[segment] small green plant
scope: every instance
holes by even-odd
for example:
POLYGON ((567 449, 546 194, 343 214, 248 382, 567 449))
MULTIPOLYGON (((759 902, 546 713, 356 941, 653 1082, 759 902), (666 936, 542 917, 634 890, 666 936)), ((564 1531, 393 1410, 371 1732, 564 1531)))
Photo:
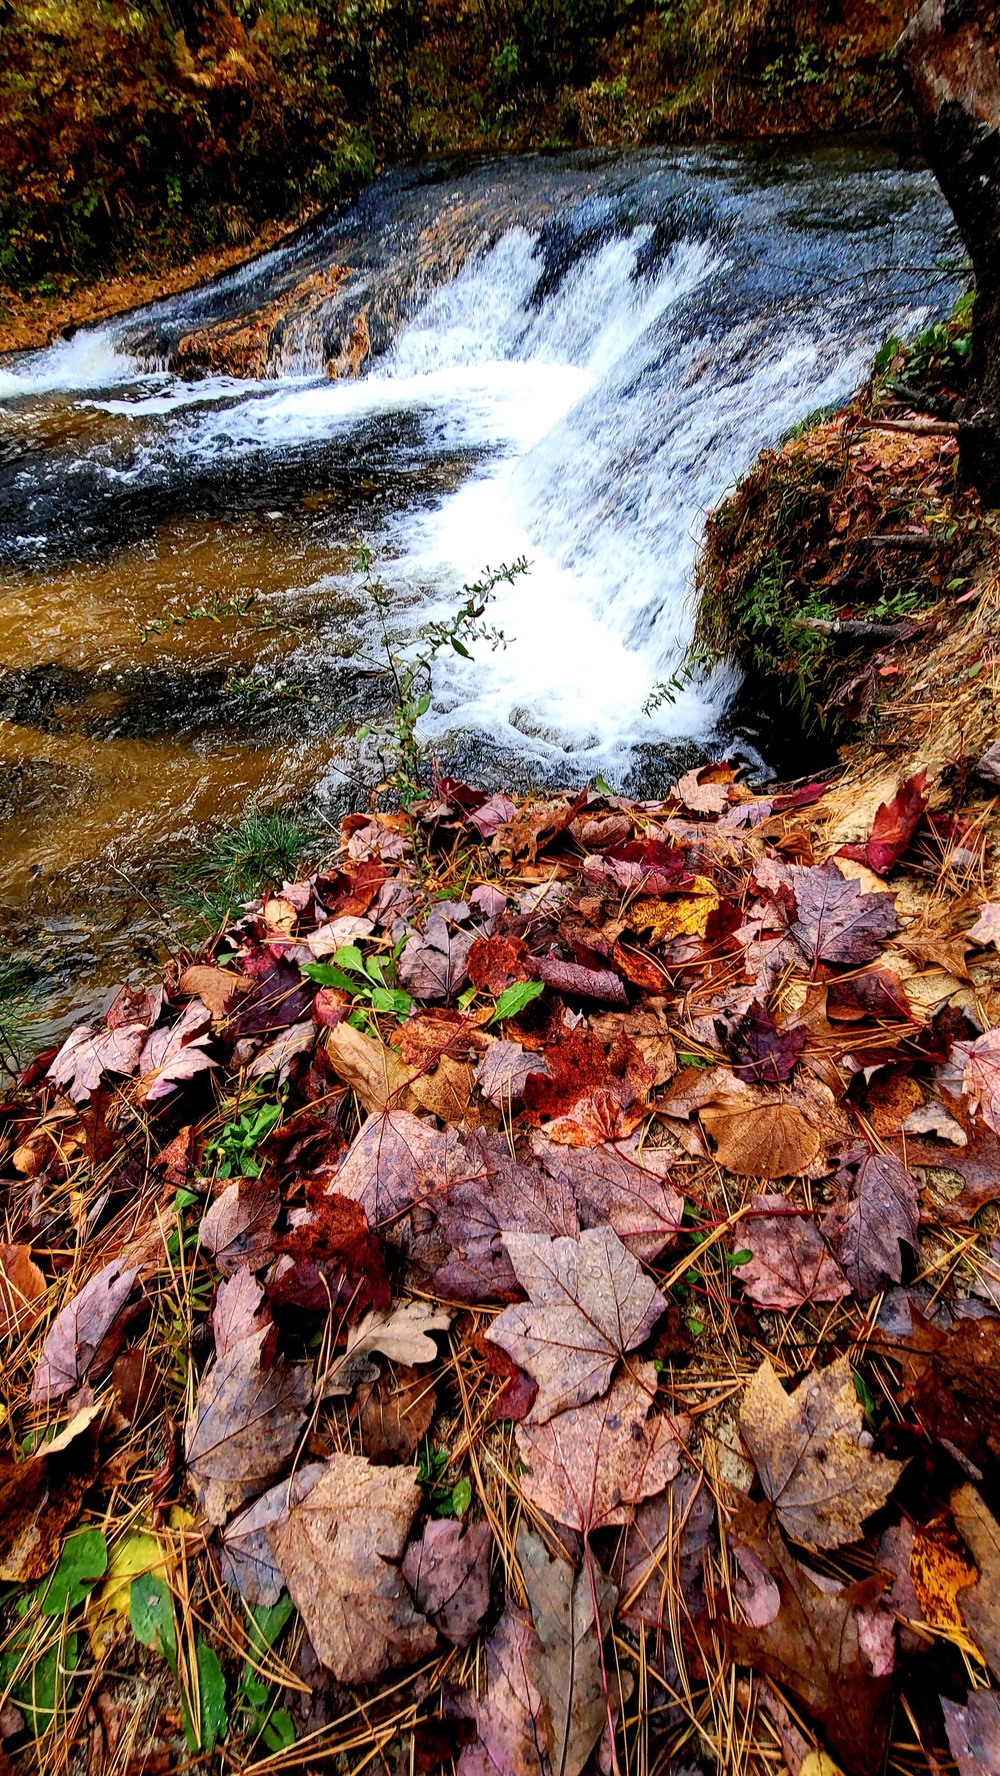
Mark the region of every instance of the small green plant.
POLYGON ((377 1012, 394 1015, 400 1023, 404 1022, 412 1009, 412 999, 392 982, 396 959, 404 938, 390 958, 364 957, 356 945, 345 945, 335 953, 332 963, 321 962, 304 965, 302 972, 319 984, 350 993, 353 998, 365 1001, 377 1012))
POLYGON ((969 291, 959 298, 947 320, 933 322, 910 343, 893 336, 885 342, 875 358, 875 372, 884 378, 889 388, 905 392, 910 388, 943 383, 950 387, 961 386, 971 355, 975 292, 969 291))
POLYGON ((234 1711, 244 1732, 253 1740, 262 1738, 269 1752, 283 1751, 295 1741, 295 1727, 288 1713, 276 1706, 278 1691, 260 1676, 261 1669, 294 1611, 289 1594, 283 1593, 274 1606, 258 1606, 249 1611, 247 1637, 248 1653, 234 1698, 234 1711))
POLYGON ((279 1122, 283 1107, 276 1103, 264 1103, 244 1112, 239 1118, 226 1123, 217 1139, 206 1146, 205 1157, 209 1163, 215 1162, 216 1176, 223 1179, 238 1177, 258 1178, 264 1168, 257 1156, 257 1150, 279 1122))
POLYGON ((492 1024, 518 1015, 534 1000, 542 994, 545 983, 540 981, 514 982, 499 995, 492 1017, 488 1020, 492 1024))
POLYGON ((526 557, 485 572, 481 580, 463 588, 466 597, 455 613, 447 619, 430 621, 418 629, 415 645, 405 651, 390 629, 392 607, 389 592, 374 573, 374 556, 364 542, 356 550, 354 565, 377 616, 383 649, 383 667, 394 688, 391 782, 401 807, 405 809, 426 792, 422 779, 424 748, 417 736, 418 724, 430 707, 432 672, 437 657, 448 648, 464 659, 472 659, 471 648, 475 642, 488 642, 493 650, 507 645, 505 633, 481 621, 498 585, 512 582, 529 569, 526 557))
POLYGON ((277 887, 293 876, 318 845, 318 832, 295 815, 250 808, 237 823, 214 834, 177 876, 170 894, 174 905, 199 931, 218 932, 235 907, 257 895, 264 888, 277 887))
POLYGON ((129 1598, 130 1625, 135 1638, 164 1657, 180 1693, 182 1720, 185 1735, 191 1752, 212 1752, 228 1731, 225 1678, 216 1652, 199 1635, 194 1642, 194 1661, 197 1673, 198 1719, 193 1718, 186 1691, 188 1686, 181 1682, 181 1669, 173 1600, 166 1582, 153 1572, 132 1580, 129 1598))
POLYGON ((426 1439, 417 1458, 417 1476, 428 1492, 431 1509, 437 1517, 451 1517, 462 1519, 472 1502, 471 1483, 463 1475, 452 1485, 444 1477, 452 1458, 447 1448, 432 1445, 426 1439))
POLYGON ((688 686, 693 676, 695 669, 694 662, 684 664, 675 671, 669 679, 658 681, 652 688, 642 706, 642 713, 648 717, 663 706, 671 706, 676 702, 677 698, 688 686))
POLYGON ((15 957, 0 960, 0 1078, 6 1073, 14 1077, 20 1070, 22 1053, 28 1045, 30 1037, 32 972, 26 963, 15 957))
POLYGON ((179 613, 161 613, 144 622, 136 624, 141 643, 145 644, 152 635, 163 633, 172 627, 178 627, 201 621, 210 621, 218 624, 225 618, 234 618, 241 621, 249 617, 256 602, 256 595, 252 594, 236 599, 223 599, 217 594, 204 605, 189 606, 179 613))
POLYGON ((222 687, 224 694, 239 698, 252 704, 265 698, 285 703, 299 703, 307 700, 308 694, 302 686, 291 684, 282 679, 269 679, 257 674, 241 675, 233 673, 229 676, 222 687))

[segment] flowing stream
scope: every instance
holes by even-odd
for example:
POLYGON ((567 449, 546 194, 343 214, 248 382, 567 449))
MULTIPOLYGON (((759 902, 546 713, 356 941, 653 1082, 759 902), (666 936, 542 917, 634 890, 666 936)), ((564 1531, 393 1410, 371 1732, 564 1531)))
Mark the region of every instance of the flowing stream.
POLYGON ((147 898, 155 871, 249 801, 305 800, 332 816, 382 776, 377 737, 354 737, 385 713, 377 625, 352 560, 358 538, 369 542, 403 636, 454 607, 464 584, 524 555, 530 570, 501 588, 490 613, 508 645, 438 662, 424 736, 445 763, 490 784, 579 783, 598 775, 636 794, 662 793, 677 766, 723 748, 760 764, 752 725, 735 735, 726 722, 736 678, 726 670, 687 685, 650 717, 642 708, 653 686, 676 671, 692 629, 691 579, 704 514, 766 443, 853 389, 883 337, 946 311, 957 287, 942 258, 953 249, 945 206, 929 175, 876 146, 804 152, 720 148, 543 157, 394 173, 283 248, 209 286, 0 365, 0 912, 7 936, 75 980, 153 938, 147 898), (225 357, 192 366, 191 334, 217 338, 262 315, 252 376, 219 373, 225 357), (347 351, 361 316, 372 347, 356 378, 329 379, 327 363, 347 351))

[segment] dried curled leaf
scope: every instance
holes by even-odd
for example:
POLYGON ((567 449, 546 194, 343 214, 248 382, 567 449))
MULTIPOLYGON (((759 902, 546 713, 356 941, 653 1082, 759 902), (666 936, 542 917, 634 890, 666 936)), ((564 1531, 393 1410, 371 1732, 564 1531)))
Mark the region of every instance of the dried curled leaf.
POLYGON ((862 1536, 864 1520, 883 1505, 906 1464, 875 1454, 861 1444, 863 1413, 853 1382, 849 1360, 845 1355, 823 1370, 811 1372, 791 1395, 786 1394, 766 1357, 750 1383, 739 1417, 740 1434, 755 1464, 766 1497, 774 1506, 785 1530, 797 1541, 811 1549, 839 1547, 862 1536))

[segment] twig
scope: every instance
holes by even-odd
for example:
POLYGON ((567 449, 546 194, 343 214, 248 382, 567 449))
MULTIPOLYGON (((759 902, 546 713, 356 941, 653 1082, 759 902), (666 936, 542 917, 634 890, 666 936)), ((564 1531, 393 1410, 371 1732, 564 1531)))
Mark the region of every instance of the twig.
POLYGON ((905 549, 925 549, 938 547, 939 539, 931 534, 911 533, 888 533, 884 534, 870 534, 854 538, 847 537, 831 539, 830 548, 893 547, 905 549))
POLYGON ((860 619, 795 618, 791 620, 791 626, 832 638, 842 636, 854 640, 867 640, 889 642, 907 640, 917 633, 920 626, 910 622, 886 624, 860 619))
POLYGON ((863 423, 853 428, 846 436, 851 440, 865 432, 876 430, 883 430, 924 435, 934 435, 957 436, 960 429, 958 422, 943 420, 923 420, 916 418, 912 420, 903 420, 881 419, 863 423))

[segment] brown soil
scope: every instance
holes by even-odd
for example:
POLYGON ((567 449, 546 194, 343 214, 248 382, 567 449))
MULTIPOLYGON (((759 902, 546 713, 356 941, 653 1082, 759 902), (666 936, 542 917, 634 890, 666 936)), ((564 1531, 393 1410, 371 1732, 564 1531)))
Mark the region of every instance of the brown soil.
POLYGON ((44 347, 68 330, 84 324, 104 320, 167 296, 178 294, 235 268, 280 244, 316 212, 315 208, 293 221, 266 223, 252 240, 233 246, 212 248, 178 265, 155 264, 87 284, 64 280, 66 287, 53 293, 17 292, 0 285, 0 353, 44 347))

